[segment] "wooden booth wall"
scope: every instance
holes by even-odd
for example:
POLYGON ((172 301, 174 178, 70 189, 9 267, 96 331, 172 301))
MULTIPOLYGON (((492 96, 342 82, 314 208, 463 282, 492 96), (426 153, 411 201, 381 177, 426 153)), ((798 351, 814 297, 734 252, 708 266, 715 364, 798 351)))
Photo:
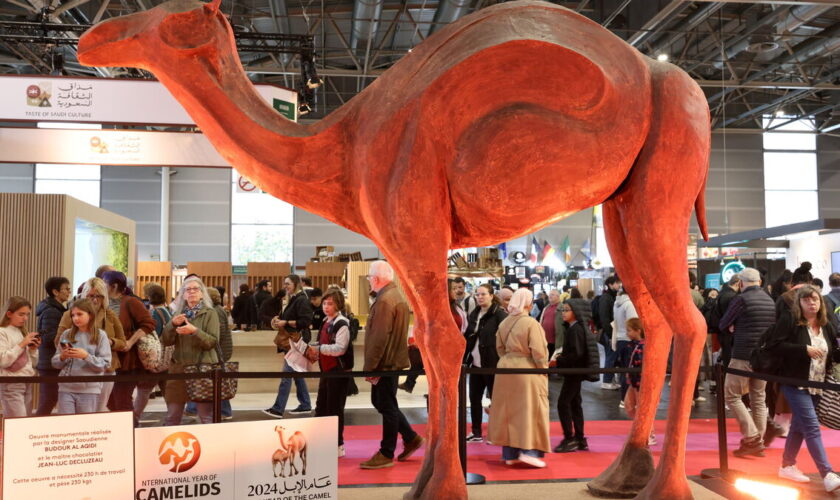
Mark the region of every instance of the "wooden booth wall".
MULTIPOLYGON (((370 287, 366 277, 370 269, 371 261, 365 261, 361 262, 347 262, 347 281, 346 285, 348 302, 353 313, 357 315, 367 315, 369 312, 369 303, 368 298, 370 291, 370 287)), ((395 272, 394 282, 401 293, 405 296, 405 292, 395 272)))
POLYGON ((156 283, 162 286, 165 291, 167 302, 174 297, 172 274, 172 263, 168 261, 161 262, 159 261, 139 261, 137 267, 137 277, 135 281, 135 293, 145 298, 143 287, 150 283, 156 283))
MULTIPOLYGON (((265 280, 269 280, 272 285, 273 294, 275 294, 282 288, 285 277, 292 274, 291 268, 291 264, 287 262, 249 262, 247 265, 247 282, 250 288, 254 290, 258 282, 265 280)), ((230 291, 238 295, 238 289, 230 291)))
POLYGON ((340 286, 341 282, 345 279, 345 274, 348 262, 307 262, 305 268, 306 276, 312 279, 313 287, 318 288, 325 292, 330 285, 334 284, 340 286))
MULTIPOLYGON (((0 261, 0 298, 4 313, 8 299, 13 296, 21 296, 29 300, 34 308, 46 295, 43 285, 48 277, 66 275, 62 266, 64 251, 64 218, 66 195, 42 195, 3 193, 0 197, 0 232, 3 242, 3 257, 0 261)), ((27 328, 33 329, 35 325, 34 309, 27 328)))
POLYGON ((232 267, 230 262, 187 262, 187 274, 195 274, 199 276, 207 287, 216 287, 221 286, 225 288, 225 304, 231 306, 231 295, 232 267))

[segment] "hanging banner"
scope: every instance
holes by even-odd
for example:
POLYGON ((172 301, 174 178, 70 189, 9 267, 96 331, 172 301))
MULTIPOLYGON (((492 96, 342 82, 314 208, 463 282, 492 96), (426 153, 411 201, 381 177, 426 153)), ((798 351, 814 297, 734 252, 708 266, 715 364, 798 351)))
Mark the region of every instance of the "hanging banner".
POLYGON ((142 166, 225 167, 231 166, 218 154, 204 134, 175 132, 156 132, 129 130, 89 130, 22 128, 0 128, 0 163, 45 163, 142 166))
POLYGON ((3 499, 74 499, 107 500, 132 498, 134 480, 133 453, 133 420, 131 411, 102 413, 5 419, 3 426, 3 499))
MULTIPOLYGON (((151 80, 55 77, 46 75, 30 76, 2 75, 0 81, 0 120, 52 121, 162 125, 195 125, 194 121, 160 82, 151 80)), ((277 86, 257 83, 254 87, 267 104, 289 119, 296 120, 297 92, 277 86)))
POLYGON ((135 451, 135 500, 155 500, 185 498, 202 498, 232 500, 300 500, 337 499, 337 417, 322 417, 283 420, 148 428, 135 429, 135 438, 138 445, 135 451))

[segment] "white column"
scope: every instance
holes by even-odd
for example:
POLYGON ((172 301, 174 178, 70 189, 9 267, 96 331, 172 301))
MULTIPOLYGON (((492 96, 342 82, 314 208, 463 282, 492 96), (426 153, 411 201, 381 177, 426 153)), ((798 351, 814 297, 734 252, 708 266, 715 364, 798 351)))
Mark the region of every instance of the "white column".
POLYGON ((165 166, 161 168, 161 192, 160 215, 160 261, 164 262, 169 260, 169 223, 170 201, 170 168, 165 166))

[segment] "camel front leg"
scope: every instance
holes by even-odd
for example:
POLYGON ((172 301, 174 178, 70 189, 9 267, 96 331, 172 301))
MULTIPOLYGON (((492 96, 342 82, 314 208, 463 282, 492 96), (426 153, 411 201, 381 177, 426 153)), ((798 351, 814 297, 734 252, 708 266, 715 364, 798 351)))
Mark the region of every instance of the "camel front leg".
POLYGON ((423 465, 411 489, 404 497, 410 499, 467 499, 466 488, 458 453, 458 432, 457 419, 458 383, 465 342, 453 319, 448 300, 445 253, 442 252, 439 259, 426 255, 422 261, 408 262, 404 259, 398 263, 392 261, 414 310, 415 318, 414 338, 423 358, 429 385, 429 409, 427 443, 423 465))

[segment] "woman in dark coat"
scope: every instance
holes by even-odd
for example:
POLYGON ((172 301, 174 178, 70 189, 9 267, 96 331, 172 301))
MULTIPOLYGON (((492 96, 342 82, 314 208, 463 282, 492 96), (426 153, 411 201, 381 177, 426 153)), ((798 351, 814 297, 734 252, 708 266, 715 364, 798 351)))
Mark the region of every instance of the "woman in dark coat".
POLYGON ((244 283, 240 285, 239 293, 235 299, 231 313, 235 325, 234 330, 240 330, 249 331, 252 325, 256 325, 255 308, 252 298, 252 294, 248 285, 244 283))
MULTIPOLYGON (((772 333, 770 345, 774 353, 782 359, 780 376, 788 378, 824 383, 826 374, 831 372, 833 363, 840 361, 840 350, 837 345, 836 332, 827 318, 826 306, 818 290, 809 284, 798 288, 791 308, 792 322, 779 322, 772 333)), ((822 393, 821 389, 801 387, 794 385, 781 385, 781 389, 792 411, 791 424, 786 441, 779 476, 784 479, 803 483, 811 481, 796 466, 796 458, 804 440, 823 480, 826 491, 830 492, 840 489, 840 476, 834 473, 828 459, 821 436, 820 425, 815 411, 822 393)))
MULTIPOLYGON (((492 285, 486 283, 479 286, 473 295, 477 302, 477 307, 469 314, 467 328, 465 333, 467 342, 465 361, 466 366, 490 368, 496 368, 499 358, 496 348, 496 334, 501 323, 508 315, 501 307, 501 302, 495 294, 492 285)), ((483 412, 482 401, 485 390, 491 399, 494 380, 493 374, 471 374, 469 378, 469 394, 471 410, 472 433, 466 438, 467 442, 482 442, 482 416, 483 412)))
MULTIPOLYGON (((581 375, 565 375, 557 404, 558 415, 563 429, 564 439, 552 450, 557 453, 565 453, 579 450, 588 451, 588 445, 584 432, 584 418, 582 408, 581 385, 585 377, 581 375)), ((589 366, 588 362, 589 356, 588 327, 589 309, 585 300, 581 299, 569 299, 561 307, 564 322, 568 325, 566 329, 562 352, 556 361, 556 367, 561 368, 585 368, 589 366)))

